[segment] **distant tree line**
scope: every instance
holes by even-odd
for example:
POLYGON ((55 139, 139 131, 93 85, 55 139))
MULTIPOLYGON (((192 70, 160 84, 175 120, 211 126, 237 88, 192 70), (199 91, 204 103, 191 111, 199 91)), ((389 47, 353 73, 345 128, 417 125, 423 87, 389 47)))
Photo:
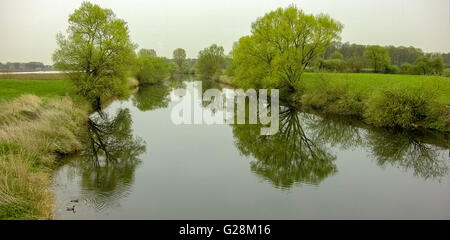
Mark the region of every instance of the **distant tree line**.
POLYGON ((364 72, 413 74, 422 75, 434 75, 447 74, 448 71, 443 70, 450 67, 450 53, 443 54, 439 53, 424 53, 421 49, 413 47, 395 46, 387 46, 367 45, 344 43, 337 41, 329 45, 325 50, 321 58, 318 59, 314 67, 317 70, 333 72, 364 72))
POLYGON ((0 61, 0 71, 46 71, 53 70, 53 67, 50 65, 44 65, 43 63, 39 62, 29 62, 25 63, 15 62, 8 62, 4 64, 3 65, 0 61))

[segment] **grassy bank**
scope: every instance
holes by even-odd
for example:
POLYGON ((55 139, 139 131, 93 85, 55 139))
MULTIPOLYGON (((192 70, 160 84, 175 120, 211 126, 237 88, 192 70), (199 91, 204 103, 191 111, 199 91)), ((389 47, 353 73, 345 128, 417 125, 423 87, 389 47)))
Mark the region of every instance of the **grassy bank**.
POLYGON ((73 153, 81 149, 82 145, 79 139, 87 119, 89 110, 86 104, 74 103, 70 97, 41 98, 33 95, 25 94, 14 100, 1 103, 0 108, 0 219, 51 219, 52 207, 52 193, 50 187, 52 170, 58 165, 58 159, 62 156, 73 153))
POLYGON ((450 78, 435 76, 400 75, 368 74, 307 73, 303 77, 301 85, 302 92, 295 95, 292 99, 301 103, 304 108, 322 111, 324 113, 351 116, 361 119, 370 124, 381 127, 401 128, 408 129, 420 128, 435 129, 441 131, 450 131, 450 78))

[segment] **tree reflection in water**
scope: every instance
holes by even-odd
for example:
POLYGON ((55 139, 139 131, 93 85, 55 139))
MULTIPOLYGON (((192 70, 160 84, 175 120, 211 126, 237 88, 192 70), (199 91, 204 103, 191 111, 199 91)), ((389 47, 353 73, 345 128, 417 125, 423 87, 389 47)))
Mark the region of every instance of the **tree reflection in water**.
POLYGON ((137 92, 136 92, 132 98, 133 105, 142 111, 149 111, 161 108, 165 108, 168 106, 170 99, 169 95, 171 90, 170 87, 164 84, 160 84, 156 85, 141 86, 137 92))
POLYGON ((443 151, 446 147, 444 139, 448 139, 448 136, 442 136, 436 133, 399 131, 368 127, 362 128, 355 126, 356 122, 351 120, 340 118, 329 119, 314 117, 315 121, 311 121, 308 127, 321 142, 330 144, 332 146, 339 146, 344 149, 367 148, 371 153, 372 157, 379 166, 384 167, 388 165, 401 168, 407 171, 412 171, 414 175, 426 179, 439 179, 449 173, 449 159, 442 155, 443 151), (439 140, 434 142, 429 141, 437 140, 439 140))
POLYGON ((261 125, 233 125, 233 132, 235 139, 235 144, 242 154, 254 157, 256 160, 251 162, 251 170, 258 175, 270 181, 275 187, 287 189, 298 183, 303 183, 317 185, 327 177, 338 172, 334 162, 336 158, 324 145, 307 135, 303 128, 298 109, 291 107, 282 107, 280 114, 280 128, 277 134, 269 136, 260 135, 260 131, 261 125))
POLYGON ((321 118, 311 114, 301 113, 294 107, 281 107, 280 118, 280 130, 275 136, 260 136, 261 125, 233 125, 233 132, 235 140, 235 144, 243 155, 255 157, 251 164, 251 170, 258 175, 270 181, 277 188, 290 188, 297 183, 302 183, 318 185, 326 178, 336 173, 337 169, 334 163, 335 157, 327 147, 339 147, 344 150, 354 150, 358 148, 367 148, 372 153, 372 157, 379 166, 384 167, 389 164, 407 171, 412 171, 414 175, 422 178, 439 180, 448 174, 450 168, 449 159, 442 155, 446 146, 434 142, 429 144, 429 139, 440 139, 433 135, 428 138, 426 133, 419 134, 410 132, 395 132, 387 130, 368 127, 360 122, 338 118, 321 118))
POLYGON ((99 112, 89 119, 88 141, 87 148, 83 154, 83 160, 79 162, 78 168, 81 172, 81 188, 86 199, 92 203, 96 209, 101 210, 106 207, 110 207, 116 205, 117 201, 127 195, 134 180, 134 171, 141 161, 138 157, 147 150, 145 144, 140 138, 133 137, 131 126, 132 122, 130 114, 128 109, 120 109, 114 117, 110 117, 106 112, 99 112))
POLYGON ((376 160, 378 165, 384 167, 388 165, 388 164, 408 170, 412 170, 415 176, 421 177, 425 179, 439 179, 448 174, 449 168, 449 161, 441 155, 443 148, 430 144, 425 143, 423 135, 403 131, 397 132, 385 131, 369 131, 367 138, 367 144, 376 160))

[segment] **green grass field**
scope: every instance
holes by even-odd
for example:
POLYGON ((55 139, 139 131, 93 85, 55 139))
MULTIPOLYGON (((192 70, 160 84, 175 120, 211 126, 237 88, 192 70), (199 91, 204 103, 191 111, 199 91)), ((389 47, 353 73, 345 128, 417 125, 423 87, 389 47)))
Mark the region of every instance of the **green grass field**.
POLYGON ((10 100, 15 98, 23 94, 27 93, 36 95, 42 97, 46 97, 63 96, 70 93, 72 91, 73 87, 72 83, 68 80, 29 80, 7 79, 0 79, 0 100, 10 100))
POLYGON ((379 90, 389 87, 408 90, 420 88, 426 90, 431 90, 438 94, 435 99, 444 104, 450 104, 450 77, 432 76, 410 75, 403 75, 379 74, 357 73, 306 73, 303 75, 302 84, 307 90, 313 88, 315 80, 324 79, 328 82, 346 84, 351 89, 364 95, 368 98, 379 90))
POLYGON ((301 105, 307 109, 319 110, 324 113, 353 116, 375 126, 393 128, 415 129, 419 127, 444 131, 450 131, 450 78, 437 76, 397 75, 373 74, 315 73, 305 73, 299 86, 302 90, 301 96, 295 96, 296 101, 300 100, 301 105))

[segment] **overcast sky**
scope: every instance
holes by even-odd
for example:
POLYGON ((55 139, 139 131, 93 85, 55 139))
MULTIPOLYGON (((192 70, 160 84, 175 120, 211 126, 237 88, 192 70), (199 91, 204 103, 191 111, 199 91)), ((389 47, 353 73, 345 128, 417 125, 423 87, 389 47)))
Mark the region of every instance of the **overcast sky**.
MULTIPOLYGON (((369 44, 415 46, 429 52, 450 52, 450 33, 449 0, 219 0, 141 0, 113 1, 99 0, 94 2, 105 8, 111 8, 117 16, 128 22, 131 38, 139 47, 156 49, 158 55, 170 57, 174 49, 180 47, 186 50, 188 57, 196 57, 198 51, 214 43, 222 45, 227 54, 234 41, 249 33, 251 23, 264 14, 279 7, 286 7, 293 3, 306 12, 315 14, 323 12, 328 14, 345 25, 342 35, 342 41, 354 43, 369 44)), ((81 5, 82 0, 0 0, 0 62, 17 61, 23 62, 38 61, 51 64, 51 56, 56 46, 55 36, 59 32, 66 32, 68 15, 81 5)))

